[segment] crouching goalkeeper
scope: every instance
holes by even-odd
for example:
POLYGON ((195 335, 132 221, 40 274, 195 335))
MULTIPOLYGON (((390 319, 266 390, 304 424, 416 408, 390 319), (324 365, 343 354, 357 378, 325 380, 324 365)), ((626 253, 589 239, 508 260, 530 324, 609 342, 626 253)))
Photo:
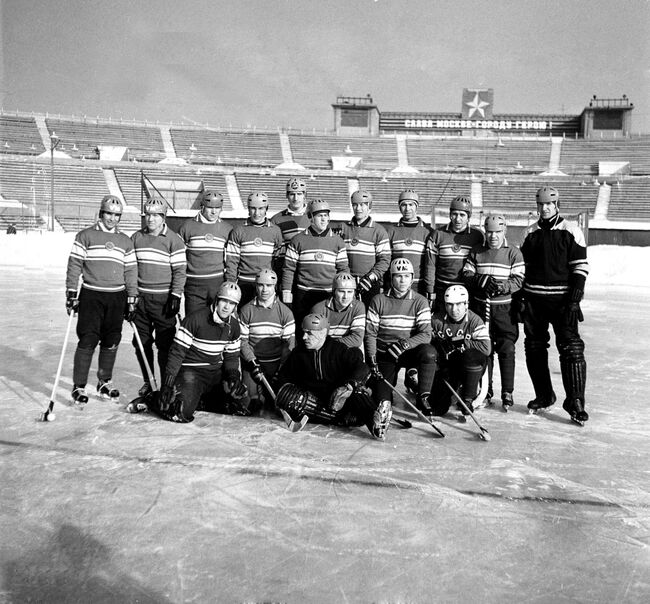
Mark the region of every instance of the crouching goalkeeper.
POLYGON ((359 348, 349 348, 340 342, 328 336, 329 321, 323 314, 310 313, 302 321, 302 338, 278 373, 276 405, 287 412, 297 421, 305 414, 314 422, 346 426, 366 425, 375 438, 384 440, 390 419, 390 409, 378 408, 365 385, 370 373, 359 348))

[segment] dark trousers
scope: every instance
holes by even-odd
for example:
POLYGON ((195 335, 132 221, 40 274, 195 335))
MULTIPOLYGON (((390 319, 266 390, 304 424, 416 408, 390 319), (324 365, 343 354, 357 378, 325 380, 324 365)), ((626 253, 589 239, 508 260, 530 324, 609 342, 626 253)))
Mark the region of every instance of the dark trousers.
POLYGON ((584 382, 586 375, 586 364, 584 354, 584 343, 579 334, 578 322, 570 320, 567 310, 567 304, 563 297, 549 296, 528 296, 525 302, 524 321, 526 364, 537 398, 546 398, 551 396, 553 391, 548 362, 548 351, 550 339, 549 326, 553 327, 567 397, 584 399, 584 382), (575 378, 571 370, 576 367, 580 368, 581 378, 575 378))
POLYGON ((212 304, 216 298, 217 292, 220 286, 223 282, 223 277, 218 277, 207 279, 200 279, 187 277, 184 293, 185 301, 184 305, 185 315, 186 316, 197 310, 202 309, 212 304))
POLYGON ((469 349, 462 352, 454 352, 446 360, 439 356, 439 368, 435 376, 430 401, 433 411, 435 415, 443 415, 448 411, 452 401, 452 395, 444 381, 445 380, 452 386, 465 401, 474 399, 478 393, 480 381, 487 365, 487 356, 474 349, 469 349))
POLYGON ((73 373, 73 383, 77 386, 86 386, 90 367, 95 348, 100 344, 100 359, 98 371, 98 378, 106 380, 111 379, 117 348, 121 340, 122 328, 126 303, 126 292, 100 292, 83 288, 80 293, 77 325, 76 332, 79 340, 74 360, 73 373))
MULTIPOLYGON (((431 344, 421 344, 402 353, 397 361, 387 353, 378 353, 377 358, 378 367, 385 380, 394 386, 397 380, 397 375, 401 367, 416 368, 418 372, 418 394, 426 394, 431 392, 436 370, 437 351, 431 344)), ((373 393, 377 402, 384 400, 392 400, 393 391, 382 379, 375 383, 373 393)))
MULTIPOLYGON (((168 294, 150 294, 146 293, 141 295, 133 321, 142 341, 146 359, 152 372, 155 372, 153 361, 154 360, 153 346, 155 342, 157 350, 158 363, 160 371, 160 384, 164 383, 164 375, 169 351, 175 335, 176 327, 176 315, 169 317, 165 311, 168 294)), ((132 343, 136 351, 136 355, 144 381, 149 382, 145 364, 134 336, 132 343)))

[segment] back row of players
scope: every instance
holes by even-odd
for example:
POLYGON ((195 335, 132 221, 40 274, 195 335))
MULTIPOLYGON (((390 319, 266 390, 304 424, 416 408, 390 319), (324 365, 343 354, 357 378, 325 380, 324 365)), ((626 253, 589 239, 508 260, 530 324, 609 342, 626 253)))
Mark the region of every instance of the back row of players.
POLYGON ((345 425, 367 425, 375 437, 384 438, 392 415, 391 395, 400 367, 406 367, 406 383, 424 414, 444 415, 452 403, 443 381, 450 381, 461 393, 470 411, 492 399, 492 354, 498 355, 501 378, 501 400, 505 410, 514 404, 515 344, 519 335, 518 322, 524 322, 526 362, 536 396, 527 406, 534 411, 552 406, 556 399, 548 368, 549 324, 554 328, 566 398, 562 407, 580 424, 589 419, 584 407, 586 364, 577 322, 588 268, 583 233, 560 216, 558 190, 542 186, 535 195, 539 220, 527 229, 520 249, 507 243, 505 217, 492 214, 485 219, 483 231, 469 225, 472 208, 469 198, 459 195, 450 202, 450 223, 434 231, 418 217, 419 196, 410 188, 399 195, 400 222, 385 228, 372 219, 372 194, 362 189, 351 195, 352 219, 333 231, 328 202, 316 198, 307 203, 305 182, 292 177, 286 185, 288 207, 268 220, 268 196, 258 191, 248 196, 248 219, 236 228, 219 219, 224 199, 218 191, 204 191, 197 217, 185 221, 176 235, 166 224, 166 201, 153 196, 145 205, 145 227, 129 238, 118 230, 123 205, 116 196, 103 197, 97 224, 78 233, 69 259, 66 282, 68 312, 79 312, 72 395, 75 404, 87 404, 86 384, 95 348, 99 345, 97 393, 102 397, 120 399, 111 379, 124 319, 132 323, 139 337, 132 340, 145 383, 128 410, 151 408, 170 421, 190 422, 197 408, 248 414, 277 395, 276 405, 296 417, 306 413, 313 419, 345 425), (159 393, 151 386, 155 343, 162 387, 159 393), (476 398, 485 368, 490 376, 486 401, 476 398), (177 330, 177 318, 184 295, 185 316, 177 330))

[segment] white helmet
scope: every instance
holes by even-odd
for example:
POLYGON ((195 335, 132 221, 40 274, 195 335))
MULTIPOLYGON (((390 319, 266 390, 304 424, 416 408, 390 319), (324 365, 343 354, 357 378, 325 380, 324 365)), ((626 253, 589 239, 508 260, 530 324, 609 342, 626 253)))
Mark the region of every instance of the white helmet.
POLYGON ((410 273, 412 276, 414 273, 414 269, 411 261, 405 258, 397 258, 391 261, 390 268, 390 275, 402 273, 410 273))
POLYGON ((469 296, 468 291, 464 286, 460 285, 453 285, 448 287, 444 295, 444 300, 445 304, 449 303, 452 304, 465 302, 466 304, 469 300, 469 296))
POLYGON ((217 292, 216 299, 223 299, 228 300, 238 305, 241 300, 241 289, 236 283, 227 281, 222 283, 217 292))

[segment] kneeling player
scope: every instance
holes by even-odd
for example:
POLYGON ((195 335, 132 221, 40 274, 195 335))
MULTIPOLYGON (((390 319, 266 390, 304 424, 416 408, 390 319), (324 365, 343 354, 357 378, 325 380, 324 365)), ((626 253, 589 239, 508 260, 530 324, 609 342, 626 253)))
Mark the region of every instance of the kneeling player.
MULTIPOLYGON (((444 380, 457 390, 468 408, 473 411, 473 401, 478 396, 479 383, 487 365, 488 357, 491 351, 491 343, 488 331, 481 318, 468 308, 469 297, 467 289, 460 285, 452 285, 444 293, 445 311, 435 314, 432 320, 433 342, 437 352, 438 366, 434 381, 431 398, 434 415, 443 415, 448 411, 451 404, 451 394, 444 380)), ((466 415, 465 409, 460 410, 466 415)))
POLYGON ((201 402, 210 410, 248 415, 247 407, 249 400, 247 389, 241 380, 239 369, 240 341, 240 326, 233 313, 241 299, 241 289, 233 282, 223 282, 217 293, 217 298, 210 307, 196 311, 183 320, 170 350, 165 373, 165 381, 162 387, 158 403, 151 406, 164 418, 181 423, 192 422, 195 411, 201 402))
POLYGON ((291 353, 278 374, 279 389, 276 402, 279 408, 284 409, 296 420, 306 413, 311 420, 339 425, 355 426, 366 425, 375 438, 384 439, 392 413, 390 404, 377 407, 363 386, 370 375, 359 348, 350 348, 328 336, 328 322, 325 316, 311 313, 307 315, 302 321, 303 339, 291 353))

